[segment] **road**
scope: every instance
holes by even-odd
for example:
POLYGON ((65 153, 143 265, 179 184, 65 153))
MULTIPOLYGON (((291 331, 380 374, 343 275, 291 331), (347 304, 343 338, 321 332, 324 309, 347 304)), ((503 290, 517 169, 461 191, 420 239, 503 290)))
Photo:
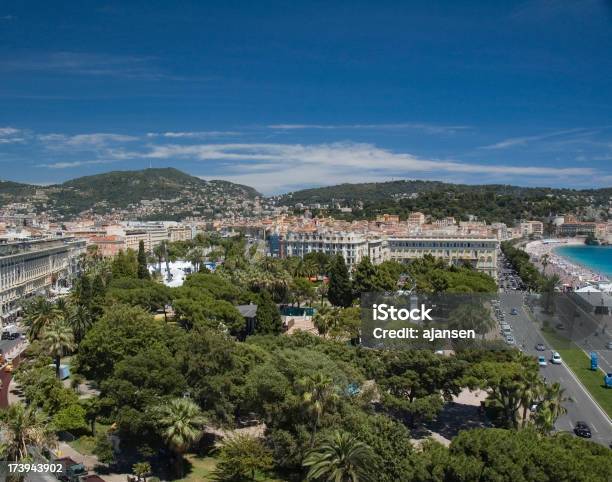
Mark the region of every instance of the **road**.
MULTIPOLYGON (((0 380, 1 384, 0 389, 0 408, 4 408, 8 407, 8 391, 10 382, 12 378, 12 373, 7 372, 0 368, 0 380)), ((0 340, 0 353, 6 356, 11 356, 14 348, 18 345, 23 343, 23 339, 17 339, 15 340, 0 340)), ((13 365, 14 367, 18 366, 20 359, 18 355, 13 361, 13 365)))
POLYGON ((511 324, 517 344, 526 354, 534 356, 545 355, 549 362, 548 366, 540 368, 542 375, 548 383, 559 382, 565 390, 565 395, 572 400, 566 403, 567 413, 557 420, 556 427, 559 431, 572 431, 576 421, 584 421, 592 428, 592 441, 608 446, 612 441, 612 423, 609 418, 597 405, 568 368, 564 364, 554 365, 550 363, 551 350, 535 324, 529 317, 522 302, 523 296, 522 292, 508 292, 500 296, 502 310, 506 312, 506 321, 511 324), (539 343, 544 344, 547 348, 546 352, 538 352, 534 347, 539 343), (518 312, 516 316, 510 314, 512 308, 516 308, 518 312))

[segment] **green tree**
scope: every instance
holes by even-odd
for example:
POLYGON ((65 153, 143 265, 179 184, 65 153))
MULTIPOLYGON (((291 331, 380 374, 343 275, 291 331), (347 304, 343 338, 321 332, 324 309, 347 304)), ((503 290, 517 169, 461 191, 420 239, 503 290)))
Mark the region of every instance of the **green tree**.
POLYGON ((325 338, 333 329, 339 325, 340 321, 340 308, 325 305, 318 309, 313 318, 313 323, 319 334, 325 338))
POLYGON ((183 455, 197 439, 201 436, 205 420, 199 406, 189 399, 183 398, 174 398, 159 407, 158 424, 162 438, 175 455, 177 475, 182 478, 184 476, 183 463, 183 455))
POLYGON ((43 413, 36 410, 36 408, 31 406, 26 406, 19 402, 11 405, 0 413, 0 431, 3 435, 0 447, 0 457, 5 460, 16 462, 29 460, 28 447, 34 447, 40 450, 41 449, 55 446, 55 438, 43 413))
POLYGON ((544 387, 540 404, 538 405, 535 417, 535 424, 538 430, 544 433, 550 433, 554 428, 554 424, 558 418, 568 411, 563 404, 569 399, 565 397, 565 391, 561 387, 559 383, 556 382, 544 387))
POLYGON ((150 275, 148 270, 147 259, 147 255, 145 250, 144 241, 140 239, 137 260, 138 265, 137 272, 137 277, 140 279, 150 279, 150 275))
POLYGON ((139 481, 146 482, 146 477, 150 475, 152 471, 151 466, 149 462, 140 462, 132 465, 132 471, 139 481))
POLYGON ((68 324, 72 330, 76 344, 79 344, 93 323, 92 315, 87 307, 82 305, 77 305, 71 312, 69 317, 67 319, 68 324))
POLYGON ((338 255, 333 259, 329 274, 329 279, 328 298, 331 304, 335 306, 347 307, 352 304, 353 297, 349 273, 344 258, 340 255, 338 255))
POLYGON ((89 425, 90 430, 92 435, 95 436, 96 434, 96 426, 97 420, 101 410, 101 405, 99 397, 90 397, 82 400, 80 402, 85 411, 85 418, 89 425))
POLYGON ((376 479, 371 472, 371 463, 373 459, 373 453, 371 448, 347 432, 335 431, 313 450, 309 452, 303 463, 308 469, 307 480, 323 480, 331 482, 365 482, 376 479))
POLYGON ((43 350, 54 359, 56 370, 56 376, 60 378, 60 369, 61 357, 72 351, 75 347, 74 336, 69 326, 64 321, 56 321, 45 329, 42 344, 43 350))
POLYGON ((240 481, 249 480, 254 481, 257 474, 270 470, 273 466, 273 460, 271 451, 264 446, 258 438, 245 434, 236 434, 227 437, 221 445, 218 455, 218 463, 215 472, 216 477, 220 480, 227 481, 240 481))
POLYGON ((25 306, 24 315, 24 321, 26 326, 28 326, 28 335, 31 341, 39 339, 45 328, 53 323, 60 317, 60 313, 55 304, 43 297, 40 296, 35 298, 25 306))
POLYGON ((314 446, 317 429, 320 424, 321 418, 328 408, 337 402, 339 398, 336 387, 331 377, 320 372, 318 372, 313 375, 305 377, 299 380, 298 384, 302 394, 302 401, 306 411, 311 417, 311 435, 310 446, 314 446))
POLYGON ((282 322, 279 310, 271 295, 267 290, 263 290, 259 294, 257 301, 256 326, 256 334, 280 334, 282 330, 282 322))
POLYGON ((303 301, 310 301, 314 298, 315 294, 314 288, 312 283, 306 278, 295 278, 291 286, 291 290, 294 298, 297 302, 299 308, 303 301))
POLYGON ((79 432, 83 430, 87 429, 86 412, 82 406, 78 404, 74 404, 60 410, 53 418, 52 423, 53 428, 57 431, 79 432))
POLYGON ((481 303, 477 301, 469 301, 461 304, 450 313, 450 324, 452 328, 462 329, 466 330, 471 329, 480 335, 484 339, 486 334, 490 332, 496 325, 494 320, 489 310, 481 303))

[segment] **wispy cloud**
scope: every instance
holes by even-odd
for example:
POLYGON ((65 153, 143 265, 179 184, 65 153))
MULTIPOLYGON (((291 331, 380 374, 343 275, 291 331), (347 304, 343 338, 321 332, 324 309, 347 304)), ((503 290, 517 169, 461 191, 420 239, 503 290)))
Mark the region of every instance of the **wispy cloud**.
POLYGON ((0 144, 20 143, 25 141, 25 132, 19 129, 11 127, 0 127, 0 144))
POLYGON ((171 131, 167 132, 151 132, 147 133, 147 137, 152 138, 158 137, 169 138, 196 138, 200 139, 213 138, 237 136, 241 135, 241 133, 236 131, 196 131, 176 132, 171 131))
POLYGON ((418 130, 432 134, 445 134, 454 133, 458 131, 470 129, 470 126, 460 125, 441 125, 421 123, 385 123, 381 124, 274 124, 266 126, 271 129, 282 130, 375 130, 418 130))
POLYGON ((131 142, 139 140, 138 137, 128 135, 111 133, 101 133, 81 134, 69 136, 62 134, 51 133, 51 134, 38 135, 38 139, 48 147, 53 148, 64 148, 68 147, 75 148, 79 148, 104 147, 110 144, 116 143, 131 142))
POLYGON ((523 146, 533 142, 541 141, 573 134, 583 133, 588 130, 584 128, 575 128, 571 129, 567 129, 536 135, 508 138, 493 144, 480 147, 483 149, 504 149, 519 146, 523 146))
POLYGON ((88 165, 94 165, 115 163, 119 161, 116 160, 92 160, 88 161, 83 161, 61 162, 57 162, 45 164, 40 164, 36 167, 43 167, 53 169, 64 169, 80 167, 88 165))
POLYGON ((209 78, 193 77, 184 77, 167 73, 156 65, 156 58, 143 56, 142 57, 78 52, 60 51, 33 55, 27 55, 18 57, 4 58, 0 63, 0 72, 8 73, 13 72, 43 72, 61 75, 74 75, 104 77, 113 77, 129 79, 148 80, 209 80, 209 78))
POLYGON ((544 180, 561 179, 569 176, 582 177, 594 175, 591 169, 541 167, 510 165, 467 163, 455 160, 427 159, 407 153, 398 153, 366 143, 341 142, 337 143, 308 145, 294 144, 246 143, 182 145, 150 145, 146 151, 137 152, 115 151, 114 157, 124 159, 161 159, 221 162, 223 166, 224 178, 252 185, 265 192, 278 192, 291 186, 331 184, 358 180, 401 178, 413 177, 416 173, 425 174, 438 178, 443 174, 450 176, 457 175, 482 178, 488 176, 521 178, 527 176, 544 180))

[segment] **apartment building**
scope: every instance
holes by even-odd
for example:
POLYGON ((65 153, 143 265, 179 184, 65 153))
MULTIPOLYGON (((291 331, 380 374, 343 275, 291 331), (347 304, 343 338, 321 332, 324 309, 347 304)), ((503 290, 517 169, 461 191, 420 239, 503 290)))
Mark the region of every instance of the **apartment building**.
POLYGON ((423 213, 419 212, 413 212, 409 214, 408 219, 408 223, 410 224, 421 225, 425 223, 426 219, 425 215, 423 213))
POLYGON ((329 230, 303 231, 288 231, 281 243, 285 250, 277 249, 277 253, 283 252, 283 256, 303 256, 311 252, 322 252, 330 255, 341 254, 351 269, 367 255, 375 265, 390 260, 406 263, 428 255, 444 259, 447 263, 456 265, 469 264, 477 270, 494 277, 497 277, 497 253, 500 241, 490 236, 476 236, 448 235, 437 233, 431 233, 415 235, 395 235, 389 236, 378 233, 365 234, 357 232, 338 232, 329 230))
POLYGON ((78 260, 80 255, 85 253, 86 241, 73 238, 33 240, 10 243, 0 245, 0 320, 7 320, 17 312, 19 301, 27 297, 47 290, 55 286, 67 285, 71 283, 71 278, 78 273, 78 260))
POLYGON ((520 223, 520 228, 522 236, 526 237, 531 236, 538 237, 542 237, 544 233, 544 226, 542 222, 538 221, 526 221, 520 223))
POLYGON ((178 241, 186 241, 192 239, 192 231, 191 227, 187 226, 172 226, 168 228, 168 233, 169 241, 173 242, 178 241))
POLYGON ((441 235, 428 237, 400 236, 387 238, 388 259, 400 262, 409 262, 416 259, 422 258, 427 255, 442 259, 449 264, 456 265, 468 264, 477 270, 497 278, 497 256, 499 241, 494 238, 459 236, 445 236, 441 235))
POLYGON ((349 268, 359 263, 365 256, 369 256, 369 246, 367 237, 361 233, 324 230, 311 230, 307 231, 293 231, 287 232, 284 241, 284 253, 286 257, 295 256, 302 257, 311 252, 322 252, 329 255, 335 255, 339 254, 343 256, 349 268))

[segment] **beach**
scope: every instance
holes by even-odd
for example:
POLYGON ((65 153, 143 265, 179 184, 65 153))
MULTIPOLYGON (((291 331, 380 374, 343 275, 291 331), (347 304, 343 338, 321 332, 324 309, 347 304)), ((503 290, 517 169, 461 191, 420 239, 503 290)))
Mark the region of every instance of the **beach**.
POLYGON ((558 238, 532 241, 526 244, 525 250, 530 256, 531 260, 538 269, 548 275, 557 274, 564 286, 575 290, 598 282, 609 281, 606 276, 588 267, 568 259, 557 252, 555 248, 574 245, 583 245, 585 241, 581 238, 558 238), (544 255, 549 255, 545 269, 542 262, 544 255))

